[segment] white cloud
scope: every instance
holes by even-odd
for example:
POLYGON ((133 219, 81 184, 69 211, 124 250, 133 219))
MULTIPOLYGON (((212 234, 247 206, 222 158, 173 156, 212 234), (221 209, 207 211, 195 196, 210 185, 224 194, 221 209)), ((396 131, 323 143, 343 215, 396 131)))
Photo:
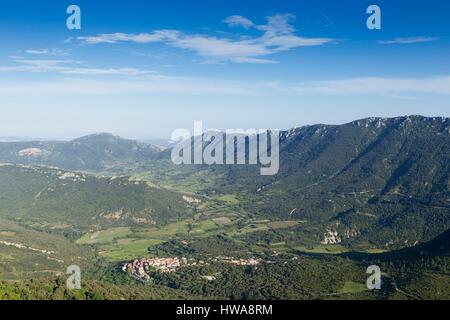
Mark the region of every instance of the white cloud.
POLYGON ((96 36, 84 37, 79 37, 78 40, 91 45, 104 43, 111 44, 122 42, 147 43, 152 43, 161 42, 174 47, 192 51, 201 56, 206 58, 208 63, 231 61, 237 63, 272 63, 277 62, 264 57, 280 52, 285 51, 304 46, 320 46, 334 41, 328 38, 306 38, 295 35, 295 29, 290 23, 295 17, 289 14, 277 15, 267 17, 267 25, 256 25, 250 20, 241 16, 231 16, 224 20, 229 26, 241 26, 245 28, 253 28, 259 31, 263 32, 262 36, 235 39, 199 34, 195 35, 191 35, 175 30, 158 30, 151 33, 131 34, 122 33, 102 34, 96 36))
POLYGON ((134 68, 102 68, 104 69, 98 68, 71 68, 60 73, 64 74, 77 75, 114 75, 131 76, 146 75, 155 73, 154 71, 150 71, 142 70, 134 68))
POLYGON ((231 27, 235 27, 239 26, 248 29, 254 26, 254 24, 252 21, 245 17, 237 15, 233 15, 226 18, 224 21, 227 24, 231 27))
POLYGON ((290 23, 290 21, 295 19, 295 16, 291 14, 276 14, 278 15, 269 16, 267 19, 267 25, 259 25, 254 28, 266 32, 265 37, 274 37, 282 35, 290 35, 294 33, 295 29, 290 23))
POLYGON ((71 60, 60 60, 30 59, 20 59, 20 58, 13 61, 18 64, 12 66, 4 67, 0 67, 0 72, 31 72, 38 73, 57 72, 61 72, 66 70, 71 68, 64 65, 66 65, 75 62, 71 60))
POLYGON ((0 67, 0 72, 20 72, 43 73, 52 73, 72 75, 95 75, 99 76, 104 75, 112 75, 133 76, 153 74, 155 73, 154 71, 135 69, 137 68, 96 68, 80 67, 81 62, 72 60, 63 60, 25 59, 18 57, 14 61, 17 65, 5 67, 0 67))
POLYGON ((398 38, 391 40, 379 41, 380 44, 408 44, 423 43, 437 41, 441 39, 438 37, 409 37, 407 38, 398 38))
POLYGON ((28 49, 24 51, 28 54, 35 55, 46 55, 61 56, 65 56, 69 55, 69 53, 61 49, 58 49, 55 48, 51 49, 28 49))
POLYGON ((289 88, 288 91, 292 93, 305 94, 334 95, 377 95, 388 96, 404 94, 427 94, 450 95, 450 76, 444 76, 442 77, 420 78, 382 78, 375 77, 357 78, 329 81, 323 81, 304 83, 289 88))
POLYGON ((88 44, 94 45, 96 44, 107 43, 112 44, 120 42, 148 43, 166 41, 172 38, 176 38, 180 32, 173 30, 159 30, 152 33, 129 34, 123 33, 101 34, 96 36, 78 37, 78 39, 88 44))

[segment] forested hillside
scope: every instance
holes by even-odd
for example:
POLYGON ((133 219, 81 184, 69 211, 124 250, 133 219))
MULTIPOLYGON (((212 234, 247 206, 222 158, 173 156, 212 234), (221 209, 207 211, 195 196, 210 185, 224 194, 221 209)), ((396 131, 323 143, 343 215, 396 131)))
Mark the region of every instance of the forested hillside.
POLYGON ((131 179, 127 177, 98 177, 76 172, 70 172, 52 168, 15 165, 0 165, 0 217, 22 222, 30 225, 47 226, 54 229, 72 229, 76 231, 86 231, 115 226, 149 226, 158 225, 174 221, 187 215, 189 210, 187 203, 182 199, 181 195, 155 187, 149 186, 146 182, 131 179))
POLYGON ((133 140, 123 139, 117 136, 110 134, 104 133, 102 134, 95 134, 83 137, 70 141, 63 141, 7 142, 0 142, 0 162, 17 164, 40 165, 60 167, 69 170, 100 171, 123 166, 137 161, 146 160, 156 155, 160 150, 160 148, 149 144, 140 143, 133 140))
POLYGON ((336 242, 369 243, 392 249, 427 241, 450 228, 450 119, 411 116, 388 119, 378 118, 363 119, 344 125, 319 125, 295 128, 281 133, 280 158, 280 171, 276 176, 262 177, 258 166, 186 166, 176 167, 163 160, 149 166, 150 179, 161 181, 170 186, 177 186, 176 181, 194 180, 196 186, 203 184, 197 191, 212 195, 234 194, 240 201, 240 206, 261 217, 304 220, 321 225, 324 234, 337 232, 336 242))

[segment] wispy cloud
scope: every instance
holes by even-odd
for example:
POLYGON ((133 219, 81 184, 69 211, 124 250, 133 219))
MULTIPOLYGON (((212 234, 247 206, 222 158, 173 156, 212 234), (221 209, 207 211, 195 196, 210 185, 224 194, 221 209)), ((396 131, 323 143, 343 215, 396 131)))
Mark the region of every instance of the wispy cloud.
POLYGON ((198 95, 202 96, 209 95, 242 96, 257 95, 261 95, 265 94, 257 84, 249 84, 238 82, 217 80, 206 78, 198 78, 157 75, 149 75, 145 77, 122 80, 113 79, 109 78, 100 80, 95 78, 67 78, 54 80, 40 81, 35 80, 21 81, 0 81, 0 94, 9 95, 44 96, 60 94, 70 94, 100 96, 108 96, 138 94, 155 94, 198 95))
POLYGON ((62 56, 66 56, 70 54, 66 51, 61 49, 53 48, 51 49, 29 49, 25 50, 26 53, 32 55, 43 55, 62 56))
POLYGON ((334 95, 368 95, 391 96, 395 95, 426 94, 450 95, 450 76, 442 77, 420 78, 388 78, 376 77, 354 78, 330 81, 322 81, 302 83, 291 87, 287 90, 292 93, 305 94, 334 95))
POLYGON ((242 16, 236 15, 235 15, 227 17, 224 21, 225 23, 232 27, 244 27, 244 28, 248 29, 255 26, 253 22, 249 19, 242 16))
POLYGON ((137 69, 135 68, 92 68, 81 66, 83 63, 78 61, 70 60, 32 59, 25 59, 17 56, 13 61, 17 64, 13 66, 0 67, 0 72, 18 72, 41 73, 51 73, 71 75, 94 75, 92 76, 111 75, 134 76, 143 75, 154 74, 154 71, 137 69))
POLYGON ((157 30, 150 33, 131 34, 123 33, 102 34, 94 36, 82 37, 78 37, 78 40, 84 43, 93 45, 102 43, 113 44, 121 42, 146 43, 164 43, 173 47, 179 48, 191 51, 205 58, 208 63, 224 62, 247 63, 273 63, 278 61, 266 58, 266 57, 282 51, 287 51, 296 48, 308 46, 319 46, 332 42, 334 39, 324 38, 308 38, 299 36, 295 34, 295 29, 290 22, 296 17, 290 14, 278 14, 267 18, 267 23, 263 25, 258 25, 249 19, 242 16, 230 16, 223 21, 232 27, 242 27, 246 29, 252 28, 263 33, 260 37, 239 37, 236 39, 200 34, 190 35, 177 30, 157 30))
POLYGON ((97 44, 106 43, 112 44, 120 42, 150 43, 155 42, 166 41, 170 39, 174 39, 178 36, 179 32, 174 30, 157 30, 150 34, 150 33, 131 34, 123 33, 101 34, 96 36, 80 37, 77 39, 89 44, 93 45, 97 44))
POLYGON ((408 44, 423 43, 437 41, 441 39, 438 37, 426 37, 420 36, 418 37, 396 38, 397 39, 390 40, 378 41, 378 43, 383 44, 408 44))

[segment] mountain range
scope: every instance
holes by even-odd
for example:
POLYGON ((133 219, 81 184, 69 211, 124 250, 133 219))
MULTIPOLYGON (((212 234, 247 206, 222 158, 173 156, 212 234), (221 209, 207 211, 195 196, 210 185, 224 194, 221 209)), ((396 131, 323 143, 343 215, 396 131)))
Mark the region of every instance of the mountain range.
POLYGON ((281 132, 280 151, 280 172, 274 176, 261 176, 259 166, 251 165, 181 166, 175 173, 169 159, 170 151, 162 151, 158 164, 149 165, 147 169, 154 171, 155 180, 164 181, 171 186, 201 177, 199 193, 211 195, 234 193, 246 210, 260 217, 305 220, 318 226, 323 232, 323 242, 355 244, 368 243, 385 248, 399 248, 430 240, 450 228, 450 119, 440 117, 430 118, 418 116, 406 116, 395 118, 368 118, 341 125, 316 125, 296 128, 281 132))
MULTIPOLYGON (((280 133, 280 172, 274 176, 260 176, 260 165, 174 165, 170 158, 171 151, 149 143, 125 139, 106 133, 90 135, 70 141, 0 141, 0 279, 39 274, 43 281, 49 281, 46 271, 57 275, 67 262, 81 264, 93 281, 103 281, 117 285, 136 285, 121 273, 117 263, 146 256, 188 256, 204 263, 228 254, 245 260, 250 256, 272 262, 253 270, 223 264, 185 271, 172 275, 151 274, 158 292, 138 291, 144 297, 178 293, 180 297, 265 298, 324 298, 346 295, 362 298, 441 298, 449 295, 443 282, 448 281, 450 210, 450 118, 406 116, 394 118, 368 118, 341 125, 316 125, 294 128, 280 133), (365 278, 365 265, 378 264, 387 272, 389 285, 387 290, 372 296, 354 283, 365 278), (220 286, 200 282, 205 278, 216 279, 220 286), (324 276, 331 270, 326 266, 332 266, 333 277, 324 276), (297 282, 309 289, 296 288, 297 282), (247 279, 247 272, 252 272, 253 278, 247 279)), ((126 297, 135 293, 136 289, 114 287, 118 296, 126 297)), ((88 285, 105 296, 110 289, 92 282, 88 285)), ((44 297, 52 293, 40 292, 44 297)))
POLYGON ((261 176, 257 165, 176 166, 170 163, 170 150, 164 151, 153 145, 125 139, 109 134, 95 134, 67 142, 20 142, 0 143, 0 162, 17 164, 51 166, 69 170, 134 174, 148 171, 173 185, 179 184, 181 180, 195 179, 199 172, 210 178, 210 182, 201 187, 201 194, 209 195, 222 194, 233 194, 252 201, 240 201, 247 211, 269 218, 307 220, 323 228, 323 241, 356 243, 367 242, 387 248, 398 248, 429 240, 450 228, 450 119, 438 117, 405 116, 396 118, 368 118, 341 125, 316 125, 296 128, 281 132, 280 145, 280 172, 274 176, 261 176))
POLYGON ((100 133, 83 137, 70 141, 36 141, 14 142, 0 142, 0 161, 7 163, 51 166, 63 168, 69 170, 102 170, 121 166, 150 158, 162 150, 159 147, 133 140, 125 139, 106 133, 100 133))

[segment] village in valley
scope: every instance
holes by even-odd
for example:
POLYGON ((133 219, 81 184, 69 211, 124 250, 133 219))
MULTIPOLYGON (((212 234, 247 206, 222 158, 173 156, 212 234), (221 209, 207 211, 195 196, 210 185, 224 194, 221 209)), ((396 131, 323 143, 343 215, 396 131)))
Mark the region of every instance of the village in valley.
MULTIPOLYGON (((165 273, 172 273, 184 267, 199 267, 208 266, 212 263, 222 263, 240 266, 255 266, 255 267, 264 262, 260 259, 251 258, 247 259, 239 259, 232 257, 217 257, 208 261, 191 259, 185 257, 179 258, 178 257, 172 258, 155 258, 149 258, 137 259, 131 262, 125 263, 122 268, 122 271, 144 282, 148 282, 150 279, 150 273, 154 271, 164 274, 165 273)), ((209 281, 217 280, 212 276, 205 276, 203 278, 209 281)))

